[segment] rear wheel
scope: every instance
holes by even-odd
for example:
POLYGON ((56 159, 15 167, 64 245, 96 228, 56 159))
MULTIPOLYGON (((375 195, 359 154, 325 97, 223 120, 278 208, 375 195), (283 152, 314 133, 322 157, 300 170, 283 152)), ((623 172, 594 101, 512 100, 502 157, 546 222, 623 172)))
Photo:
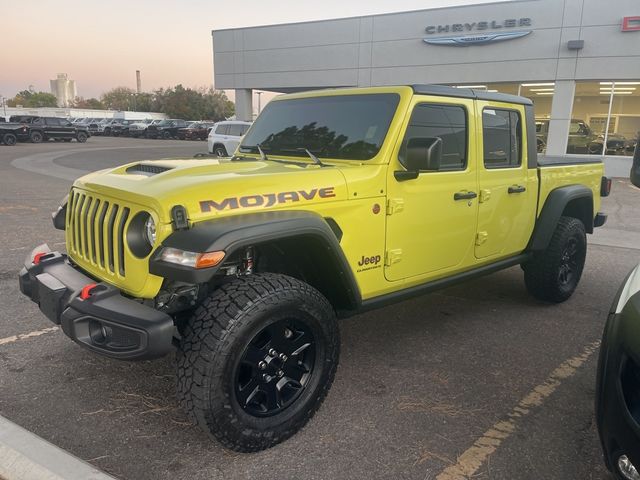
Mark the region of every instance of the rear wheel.
POLYGON ((223 145, 217 144, 216 144, 213 149, 213 152, 216 156, 221 157, 225 157, 227 156, 227 152, 225 147, 223 145))
POLYGON ((80 143, 85 143, 87 140, 87 134, 83 132, 78 132, 76 136, 77 141, 80 143))
POLYGON ((6 133, 2 138, 2 143, 9 146, 14 146, 17 142, 17 138, 15 134, 10 133, 6 133))
POLYGON ((339 356, 339 334, 337 322, 333 309, 325 297, 308 284, 287 276, 276 274, 255 274, 239 278, 222 286, 204 301, 184 327, 180 348, 177 355, 179 401, 193 420, 203 429, 229 448, 244 452, 258 451, 275 445, 289 438, 306 424, 322 403, 334 378, 339 356))
POLYGON ((587 248, 586 237, 584 224, 578 219, 571 217, 561 217, 549 244, 545 251, 535 253, 533 259, 523 265, 525 276, 525 283, 528 290, 532 295, 540 300, 557 303, 565 301, 573 294, 580 280, 585 261, 587 248))
POLYGON ((44 139, 44 138, 43 134, 39 131, 32 131, 29 138, 32 143, 41 143, 44 139))
POLYGON ((164 139, 171 139, 172 137, 171 133, 168 131, 163 132, 163 135, 162 135, 164 139))

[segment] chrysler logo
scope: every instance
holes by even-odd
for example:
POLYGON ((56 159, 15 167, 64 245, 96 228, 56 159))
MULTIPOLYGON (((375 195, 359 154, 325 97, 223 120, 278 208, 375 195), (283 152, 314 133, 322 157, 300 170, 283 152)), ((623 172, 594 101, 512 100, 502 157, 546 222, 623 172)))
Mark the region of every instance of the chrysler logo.
POLYGON ((461 36, 439 37, 427 38, 423 39, 425 43, 435 45, 460 46, 479 45, 515 39, 523 37, 530 34, 531 30, 526 31, 507 32, 480 34, 461 36))
POLYGON ((436 45, 467 46, 472 45, 480 45, 514 39, 523 37, 531 33, 530 29, 514 31, 509 29, 527 27, 531 27, 532 23, 531 18, 524 17, 517 19, 509 19, 502 21, 483 21, 467 23, 458 23, 443 25, 431 25, 426 27, 425 31, 430 36, 424 39, 425 43, 436 45), (434 34, 453 34, 453 36, 439 37, 430 37, 434 34), (461 35, 464 33, 472 33, 467 35, 461 35), (489 29, 493 32, 484 32, 489 29))

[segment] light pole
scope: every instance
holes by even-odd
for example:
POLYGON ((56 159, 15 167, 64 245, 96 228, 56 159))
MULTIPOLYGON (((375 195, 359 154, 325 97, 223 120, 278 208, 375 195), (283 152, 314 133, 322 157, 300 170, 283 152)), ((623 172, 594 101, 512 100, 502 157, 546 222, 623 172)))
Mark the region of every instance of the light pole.
POLYGON ((3 111, 3 116, 6 117, 6 98, 2 95, 0 95, 0 100, 2 101, 3 111))

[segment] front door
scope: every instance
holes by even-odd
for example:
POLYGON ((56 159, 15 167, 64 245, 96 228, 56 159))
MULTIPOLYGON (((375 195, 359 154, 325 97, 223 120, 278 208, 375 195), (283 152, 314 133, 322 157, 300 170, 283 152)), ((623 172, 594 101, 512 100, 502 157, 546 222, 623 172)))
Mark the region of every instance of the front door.
POLYGON ((524 251, 534 226, 537 197, 537 172, 535 168, 528 169, 526 154, 527 150, 524 123, 525 114, 523 106, 506 105, 495 102, 477 101, 477 118, 482 119, 482 135, 478 166, 479 198, 478 229, 476 239, 475 254, 478 259, 485 259, 489 257, 505 257, 524 251))
POLYGON ((473 257, 473 248, 477 218, 477 185, 474 144, 476 145, 474 100, 424 96, 417 96, 413 98, 411 114, 405 121, 405 136, 397 145, 389 168, 385 268, 385 276, 390 282, 413 277, 420 281, 465 268, 473 257), (430 170, 421 171, 417 178, 408 180, 396 180, 393 171, 405 169, 402 164, 406 151, 408 139, 417 138, 439 138, 442 142, 442 161, 430 170))

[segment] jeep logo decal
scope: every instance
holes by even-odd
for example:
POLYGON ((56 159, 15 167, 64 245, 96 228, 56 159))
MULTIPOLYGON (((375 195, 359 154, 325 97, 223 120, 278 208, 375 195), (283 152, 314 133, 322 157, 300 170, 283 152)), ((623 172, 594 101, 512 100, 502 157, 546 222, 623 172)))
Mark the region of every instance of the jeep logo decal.
POLYGON ((323 188, 316 188, 309 190, 303 190, 264 194, 249 195, 240 197, 229 197, 219 202, 212 200, 199 201, 202 212, 209 212, 213 209, 220 211, 227 209, 234 210, 232 209, 259 207, 267 208, 279 204, 291 203, 298 202, 302 199, 307 200, 311 200, 316 197, 323 198, 335 197, 334 187, 327 187, 323 188))
POLYGON ((382 259, 381 255, 364 256, 364 254, 361 259, 357 262, 358 266, 356 273, 359 273, 374 269, 382 267, 380 263, 382 259))

